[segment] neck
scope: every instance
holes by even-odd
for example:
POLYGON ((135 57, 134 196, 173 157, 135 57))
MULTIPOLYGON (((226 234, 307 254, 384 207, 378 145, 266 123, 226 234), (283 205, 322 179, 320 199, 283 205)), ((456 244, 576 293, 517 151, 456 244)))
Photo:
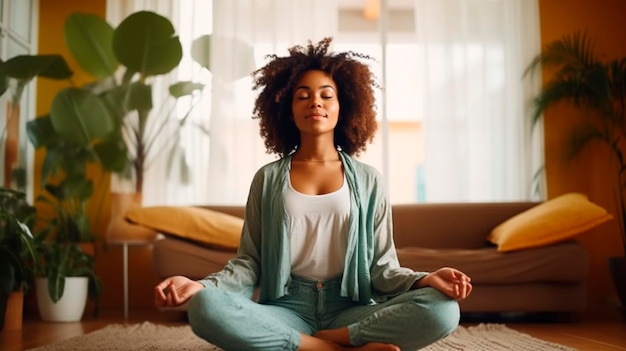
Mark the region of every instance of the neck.
POLYGON ((299 159, 295 159, 295 161, 304 162, 321 162, 319 163, 326 162, 332 162, 339 161, 339 160, 338 156, 337 158, 327 159, 303 159, 305 158, 299 159))
POLYGON ((297 161, 310 162, 327 162, 336 161, 340 160, 339 155, 337 150, 333 148, 334 149, 323 152, 307 152, 304 150, 298 150, 293 156, 293 160, 297 161))

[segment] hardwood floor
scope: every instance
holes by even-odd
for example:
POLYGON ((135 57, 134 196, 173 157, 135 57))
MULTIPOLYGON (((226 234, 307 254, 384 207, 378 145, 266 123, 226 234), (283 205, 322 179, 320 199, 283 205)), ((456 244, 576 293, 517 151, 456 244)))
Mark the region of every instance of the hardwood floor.
MULTIPOLYGON (((604 311, 604 312, 585 315, 573 321, 560 322, 548 321, 499 321, 511 328, 538 338, 568 346, 581 351, 626 351, 626 318, 616 311, 604 311)), ((170 325, 182 325, 186 323, 183 316, 180 312, 161 312, 154 310, 148 310, 130 311, 129 319, 125 321, 121 310, 104 310, 97 319, 86 315, 81 322, 73 323, 51 323, 43 322, 36 317, 25 317, 22 331, 1 331, 0 336, 0 350, 7 351, 19 351, 57 342, 76 336, 94 331, 112 323, 125 324, 139 323, 145 321, 170 325)), ((470 326, 480 322, 476 317, 462 322, 466 326, 470 326)), ((484 322, 493 322, 488 319, 484 322)))

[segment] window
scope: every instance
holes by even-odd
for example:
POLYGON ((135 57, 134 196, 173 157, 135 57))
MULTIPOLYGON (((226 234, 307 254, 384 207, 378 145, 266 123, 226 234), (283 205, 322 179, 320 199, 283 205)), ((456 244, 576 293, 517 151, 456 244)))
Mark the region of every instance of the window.
MULTIPOLYGON (((188 0, 180 1, 176 19, 183 44, 202 34, 218 34, 236 38, 253 46, 257 68, 263 65, 267 54, 285 55, 289 46, 333 35, 335 51, 351 50, 371 55, 378 61, 371 65, 383 88, 377 95, 380 129, 374 142, 360 158, 378 168, 387 180, 391 202, 398 203, 456 201, 495 201, 531 199, 532 177, 542 160, 533 159, 530 122, 525 101, 533 92, 521 78, 524 67, 539 50, 538 6, 535 0, 422 0, 416 1, 388 0, 375 21, 363 16, 364 4, 378 1, 334 0, 289 1, 285 0, 218 0, 210 2, 188 0)), ((170 184, 163 193, 162 180, 158 181, 161 190, 151 198, 149 192, 144 193, 145 203, 211 203, 244 204, 253 173, 263 164, 276 158, 266 154, 256 121, 250 118, 255 94, 249 77, 227 82, 213 79, 210 74, 203 78, 209 85, 202 103, 196 108, 194 119, 208 131, 209 136, 189 135, 185 158, 193 168, 190 185, 170 184)), ((239 56, 213 47, 218 71, 231 69, 239 56)), ((199 77, 191 62, 188 70, 180 70, 184 77, 199 77)))
MULTIPOLYGON (((0 98, 0 121, 2 128, 0 151, 0 156, 5 166, 0 175, 4 186, 26 191, 29 198, 32 198, 32 189, 27 188, 27 184, 32 184, 32 163, 27 161, 33 159, 33 152, 27 137, 25 125, 28 120, 35 117, 35 93, 35 82, 29 83, 23 92, 17 109, 11 101, 11 96, 16 93, 16 86, 15 81, 9 80, 9 88, 0 98)), ((19 55, 34 54, 37 46, 36 40, 38 11, 38 0, 0 0, 0 57, 4 61, 19 55)))

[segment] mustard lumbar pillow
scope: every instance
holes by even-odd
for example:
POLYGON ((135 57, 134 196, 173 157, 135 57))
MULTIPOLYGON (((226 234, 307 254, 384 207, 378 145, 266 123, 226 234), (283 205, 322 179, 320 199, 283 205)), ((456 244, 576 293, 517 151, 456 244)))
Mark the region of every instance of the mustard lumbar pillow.
POLYGON ((125 213, 125 219, 130 222, 144 226, 162 233, 196 241, 221 248, 237 249, 243 226, 243 219, 221 212, 193 206, 149 206, 133 208, 125 213))
POLYGON ((605 209, 589 201, 586 195, 579 193, 567 193, 544 202, 510 218, 493 229, 486 239, 490 242, 497 245, 497 250, 501 252, 513 251, 552 244, 574 238, 575 236, 591 229, 613 218, 605 209))

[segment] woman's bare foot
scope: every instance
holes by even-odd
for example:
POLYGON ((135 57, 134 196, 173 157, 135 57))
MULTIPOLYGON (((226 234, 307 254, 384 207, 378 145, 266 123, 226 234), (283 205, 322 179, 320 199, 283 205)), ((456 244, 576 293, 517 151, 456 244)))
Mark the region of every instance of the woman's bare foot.
POLYGON ((314 337, 334 342, 341 345, 350 346, 349 332, 347 327, 342 328, 324 330, 320 330, 313 334, 314 337))
POLYGON ((400 349, 397 345, 375 342, 373 342, 358 346, 350 346, 348 330, 347 328, 339 328, 341 329, 325 330, 319 331, 312 336, 304 334, 301 334, 301 342, 299 350, 314 350, 319 351, 328 350, 337 351, 345 350, 380 351, 400 351, 400 349))

